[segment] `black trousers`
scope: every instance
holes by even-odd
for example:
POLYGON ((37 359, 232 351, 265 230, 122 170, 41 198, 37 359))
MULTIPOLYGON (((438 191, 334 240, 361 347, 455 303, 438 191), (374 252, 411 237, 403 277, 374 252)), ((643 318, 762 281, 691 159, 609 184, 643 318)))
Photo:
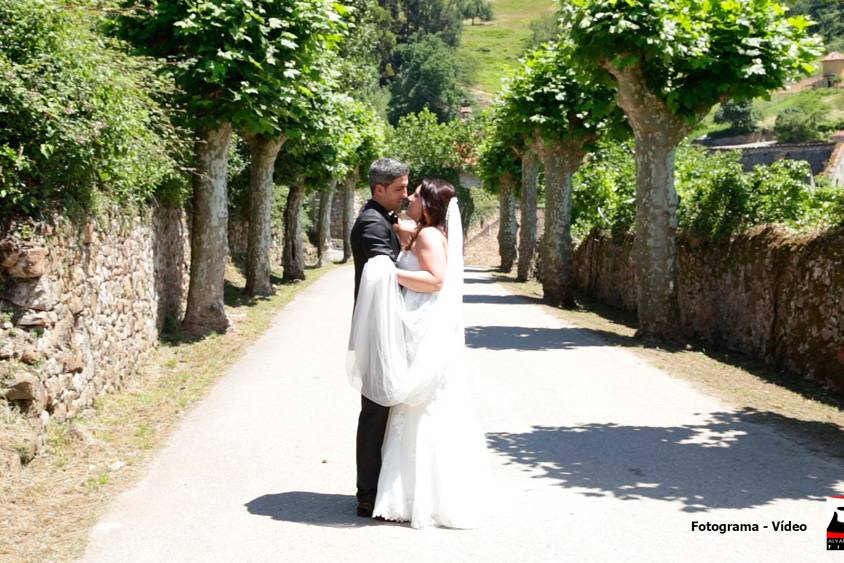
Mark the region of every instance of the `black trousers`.
POLYGON ((367 502, 374 503, 376 495, 382 460, 381 453, 389 412, 389 407, 381 406, 362 396, 361 401, 361 410, 358 423, 356 446, 357 478, 357 500, 367 502))

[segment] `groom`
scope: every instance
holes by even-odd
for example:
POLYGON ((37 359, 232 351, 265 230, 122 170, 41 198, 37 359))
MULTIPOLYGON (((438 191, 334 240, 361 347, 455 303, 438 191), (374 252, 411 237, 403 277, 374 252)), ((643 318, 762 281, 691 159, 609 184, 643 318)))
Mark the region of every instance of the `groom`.
MULTIPOLYGON (((351 232, 350 239, 355 267, 355 281, 354 294, 356 303, 364 264, 375 255, 388 255, 395 263, 400 251, 400 241, 393 227, 397 220, 396 214, 407 197, 409 167, 391 158, 383 158, 372 163, 369 170, 371 198, 364 206, 355 222, 351 232)), ((390 409, 377 404, 362 396, 362 404, 358 423, 356 449, 357 475, 357 515, 365 517, 372 517, 381 465, 381 450, 390 409)))

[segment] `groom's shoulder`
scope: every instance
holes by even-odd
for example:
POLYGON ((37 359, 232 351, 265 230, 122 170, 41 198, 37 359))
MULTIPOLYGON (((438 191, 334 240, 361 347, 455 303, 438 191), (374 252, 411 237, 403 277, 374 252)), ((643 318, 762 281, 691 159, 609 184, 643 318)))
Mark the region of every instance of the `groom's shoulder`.
POLYGON ((386 223, 381 215, 375 209, 369 208, 365 208, 361 210, 354 223, 350 235, 353 240, 358 240, 362 237, 377 235, 382 237, 382 231, 386 230, 386 223))
POLYGON ((374 207, 365 206, 361 211, 356 220, 354 225, 366 225, 374 223, 382 223, 387 225, 388 223, 385 217, 374 207))

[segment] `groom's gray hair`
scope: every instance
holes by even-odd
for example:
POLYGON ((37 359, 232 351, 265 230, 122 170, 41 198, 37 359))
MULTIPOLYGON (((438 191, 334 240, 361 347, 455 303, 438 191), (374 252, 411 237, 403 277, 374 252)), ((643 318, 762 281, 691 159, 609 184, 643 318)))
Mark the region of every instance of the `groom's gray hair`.
POLYGON ((389 158, 382 158, 373 162, 369 169, 369 183, 372 190, 376 184, 387 186, 400 177, 409 175, 409 167, 405 164, 395 159, 389 158))

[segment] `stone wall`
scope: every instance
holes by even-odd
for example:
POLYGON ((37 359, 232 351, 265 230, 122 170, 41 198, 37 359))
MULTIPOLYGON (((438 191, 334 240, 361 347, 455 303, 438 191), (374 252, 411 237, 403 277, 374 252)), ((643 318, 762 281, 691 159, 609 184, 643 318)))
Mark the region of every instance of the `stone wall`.
MULTIPOLYGON (((343 223, 344 191, 341 189, 337 189, 333 195, 330 222, 330 238, 337 239, 343 239, 343 223)), ((356 193, 355 198, 354 209, 356 210, 360 208, 360 203, 356 193)))
POLYGON ((775 141, 776 137, 772 130, 762 129, 750 133, 726 136, 717 136, 713 137, 705 136, 695 140, 691 143, 702 145, 707 147, 730 146, 771 141, 775 141))
MULTIPOLYGON (((344 192, 342 188, 338 187, 333 196, 331 215, 331 225, 330 230, 331 234, 331 238, 343 240, 343 220, 344 192)), ((353 205, 352 220, 353 222, 362 207, 368 199, 368 188, 366 192, 367 198, 362 198, 360 192, 356 190, 354 196, 353 205)))
POLYGON ((758 165, 769 165, 775 161, 784 159, 793 160, 802 160, 808 162, 814 175, 819 175, 826 169, 836 145, 835 143, 818 142, 814 143, 782 143, 761 147, 747 147, 739 149, 723 146, 708 147, 710 151, 733 150, 741 150, 741 162, 744 171, 749 171, 758 165))
POLYGON ((51 417, 61 421, 91 406, 96 397, 120 387, 159 340, 159 335, 168 323, 181 318, 187 293, 190 247, 187 221, 182 211, 156 208, 129 219, 116 211, 78 223, 61 217, 38 223, 31 221, 6 225, 0 233, 0 398, 45 425, 51 417))
MULTIPOLYGON (((230 215, 227 230, 230 257, 238 264, 245 264, 248 248, 248 220, 230 215)), ((274 268, 280 268, 282 263, 283 249, 283 233, 281 228, 273 228, 270 250, 270 255, 271 263, 274 268)))
MULTIPOLYGON (((682 328, 689 335, 749 354, 770 364, 822 382, 844 392, 844 229, 811 235, 796 235, 775 227, 761 226, 726 241, 715 243, 681 239, 678 249, 679 278, 678 293, 682 328)), ((592 234, 577 247, 574 260, 575 282, 578 288, 601 301, 631 312, 636 310, 636 288, 631 255, 632 237, 613 239, 592 234)))

